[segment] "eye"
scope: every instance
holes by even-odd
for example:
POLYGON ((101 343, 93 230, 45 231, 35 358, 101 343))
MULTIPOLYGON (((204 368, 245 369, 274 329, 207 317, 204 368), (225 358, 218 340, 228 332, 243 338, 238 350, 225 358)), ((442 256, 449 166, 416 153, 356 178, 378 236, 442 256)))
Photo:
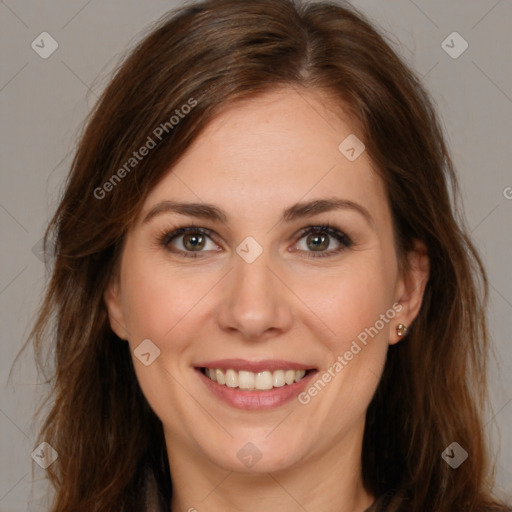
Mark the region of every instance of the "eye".
MULTIPOLYGON (((171 252, 184 257, 196 258, 202 257, 202 253, 213 251, 217 252, 222 251, 212 238, 214 233, 209 229, 197 226, 188 226, 170 230, 165 230, 158 238, 159 244, 171 252)), ((299 241, 296 245, 294 251, 298 250, 311 258, 334 256, 354 244, 349 237, 338 229, 328 225, 319 226, 309 226, 300 233, 299 241)))
POLYGON ((199 253, 210 251, 219 251, 218 245, 214 243, 211 238, 212 232, 208 229, 195 226, 182 227, 171 232, 165 231, 160 237, 160 243, 167 249, 172 252, 177 253, 186 257, 200 257, 199 253))
POLYGON ((297 245, 298 249, 306 253, 307 257, 317 258, 318 257, 328 257, 339 253, 345 249, 350 247, 354 244, 349 237, 339 230, 328 225, 322 225, 320 226, 311 226, 305 229, 301 234, 299 242, 297 245))

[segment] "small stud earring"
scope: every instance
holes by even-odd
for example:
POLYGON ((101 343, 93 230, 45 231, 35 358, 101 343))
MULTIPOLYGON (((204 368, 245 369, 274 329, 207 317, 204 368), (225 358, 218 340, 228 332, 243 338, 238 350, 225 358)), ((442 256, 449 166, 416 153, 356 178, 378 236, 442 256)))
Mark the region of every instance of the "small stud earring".
POLYGON ((406 335, 408 330, 407 326, 404 324, 400 323, 396 328, 397 335, 400 337, 402 337, 406 335))

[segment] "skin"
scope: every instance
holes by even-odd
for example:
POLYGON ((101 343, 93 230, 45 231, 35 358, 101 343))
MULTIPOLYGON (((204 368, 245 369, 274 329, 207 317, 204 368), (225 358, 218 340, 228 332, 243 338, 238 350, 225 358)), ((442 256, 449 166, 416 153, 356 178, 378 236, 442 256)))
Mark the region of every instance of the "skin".
MULTIPOLYGON (((295 511, 299 509, 344 512, 364 511, 376 498, 363 488, 360 461, 366 410, 379 382, 389 345, 401 341, 395 330, 399 323, 410 325, 419 310, 428 273, 428 259, 421 243, 408 256, 410 271, 400 274, 394 239, 391 214, 384 186, 365 151, 351 163, 337 147, 352 132, 364 140, 353 122, 322 95, 310 90, 279 89, 229 107, 211 122, 178 163, 149 194, 137 222, 127 234, 118 280, 113 278, 105 294, 112 329, 134 349, 147 337, 162 351, 149 367, 134 357, 135 370, 145 397, 163 424, 175 494, 171 504, 173 512, 192 510, 295 511), (402 308, 308 405, 301 405, 296 399, 268 411, 237 410, 210 394, 193 367, 209 359, 240 358, 249 360, 280 359, 306 364, 324 373, 352 342, 398 302, 402 308), (214 233, 195 260, 170 251, 157 242, 161 233, 192 224, 211 229, 214 233), (295 203, 333 197, 351 200, 368 210, 370 221, 353 209, 338 209, 287 222, 279 222, 283 209, 295 203), (151 207, 164 200, 211 203, 226 212, 226 223, 167 212, 142 222, 151 207), (329 223, 353 239, 352 247, 344 247, 331 236, 324 253, 342 247, 341 252, 320 258, 302 228, 329 223), (254 262, 246 263, 235 250, 247 236, 253 237, 264 250, 254 262), (236 453, 249 441, 258 448, 262 458, 250 468, 242 464, 236 453)), ((183 236, 171 242, 173 248, 184 251, 183 236)))

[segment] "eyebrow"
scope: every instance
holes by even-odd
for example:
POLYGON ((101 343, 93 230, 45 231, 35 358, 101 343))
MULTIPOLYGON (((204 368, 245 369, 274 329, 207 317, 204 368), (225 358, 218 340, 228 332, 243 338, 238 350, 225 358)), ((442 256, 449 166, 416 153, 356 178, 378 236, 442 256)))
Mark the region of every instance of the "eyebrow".
MULTIPOLYGON (((375 224, 373 219, 368 210, 361 205, 350 200, 338 198, 326 198, 313 200, 306 202, 300 202, 285 209, 282 214, 280 222, 285 222, 289 223, 299 219, 331 211, 340 210, 352 210, 360 213, 373 229, 375 224)), ((178 202, 169 200, 165 200, 158 203, 152 207, 143 219, 142 224, 145 224, 155 217, 165 213, 173 213, 225 223, 228 223, 228 215, 222 210, 212 204, 204 203, 194 203, 178 202)))

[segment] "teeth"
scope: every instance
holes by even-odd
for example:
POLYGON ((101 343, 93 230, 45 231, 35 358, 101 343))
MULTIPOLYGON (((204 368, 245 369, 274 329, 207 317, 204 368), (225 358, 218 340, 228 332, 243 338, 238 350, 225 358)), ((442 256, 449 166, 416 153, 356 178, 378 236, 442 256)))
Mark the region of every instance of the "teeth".
POLYGON ((264 371, 255 373, 243 370, 238 372, 232 369, 225 370, 206 368, 203 373, 213 381, 231 388, 238 388, 242 390, 268 390, 286 385, 290 385, 301 380, 306 374, 306 370, 288 370, 264 371))
POLYGON ((229 387, 233 388, 238 387, 238 373, 231 369, 228 369, 225 375, 225 384, 229 387))
POLYGON ((245 371, 239 371, 238 374, 238 384, 240 389, 254 389, 255 387, 255 374, 251 372, 245 371))
POLYGON ((264 371, 262 372, 258 372, 256 376, 255 389, 260 390, 267 390, 272 389, 273 385, 273 376, 272 372, 268 371, 264 371))
POLYGON ((305 375, 305 370, 299 370, 295 372, 295 376, 294 378, 295 382, 297 382, 301 380, 305 375))
POLYGON ((218 369, 216 369, 215 372, 216 381, 220 384, 224 385, 225 383, 225 378, 223 373, 222 370, 218 369))
POLYGON ((290 385, 291 384, 295 381, 295 371, 293 370, 287 370, 285 373, 285 380, 286 384, 290 385))
POLYGON ((276 387, 281 387, 285 385, 285 372, 282 370, 277 370, 273 372, 273 386, 276 387))

